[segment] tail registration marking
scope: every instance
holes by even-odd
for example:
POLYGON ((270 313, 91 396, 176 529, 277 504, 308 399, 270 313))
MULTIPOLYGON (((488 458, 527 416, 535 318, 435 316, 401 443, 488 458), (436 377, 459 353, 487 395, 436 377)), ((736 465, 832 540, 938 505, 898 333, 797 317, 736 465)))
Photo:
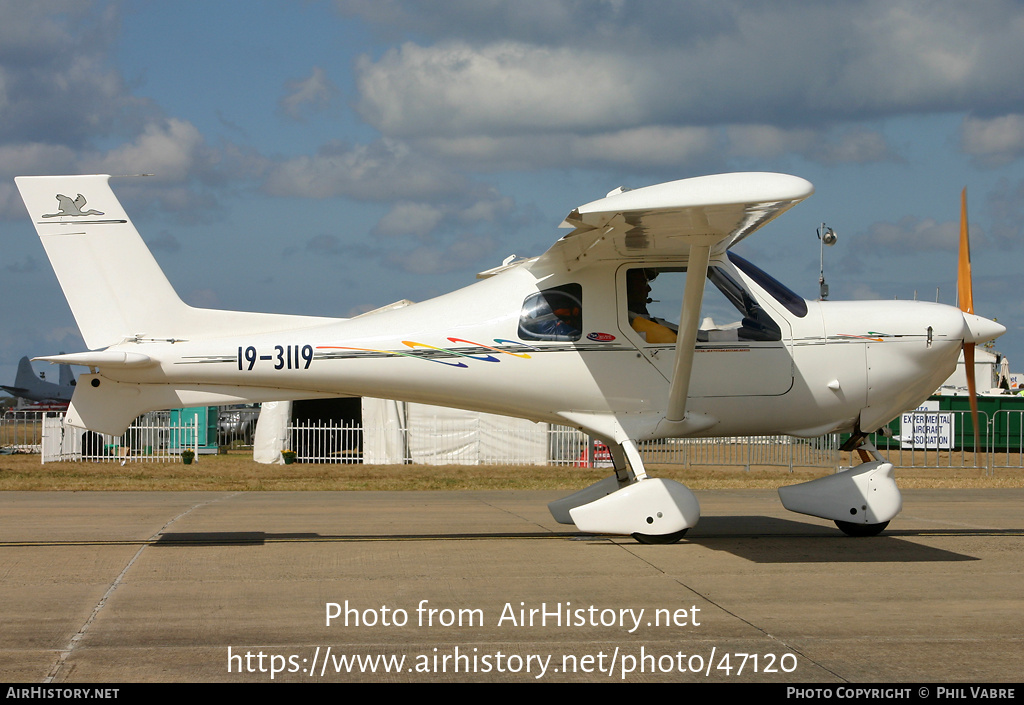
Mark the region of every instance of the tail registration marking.
POLYGON ((237 364, 240 371, 244 370, 252 371, 257 360, 266 361, 277 360, 273 368, 277 370, 288 369, 308 369, 313 358, 313 347, 307 344, 302 346, 296 345, 278 345, 274 347, 275 354, 258 355, 256 346, 238 347, 237 354, 237 364))

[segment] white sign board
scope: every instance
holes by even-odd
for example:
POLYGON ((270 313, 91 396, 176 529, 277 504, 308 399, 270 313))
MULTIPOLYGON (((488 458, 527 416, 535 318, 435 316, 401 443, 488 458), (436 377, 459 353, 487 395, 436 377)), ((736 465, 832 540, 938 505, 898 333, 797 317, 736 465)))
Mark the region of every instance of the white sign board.
POLYGON ((953 414, 949 412, 939 412, 939 401, 927 401, 913 411, 901 414, 901 425, 899 438, 902 449, 951 449, 953 445, 953 414))

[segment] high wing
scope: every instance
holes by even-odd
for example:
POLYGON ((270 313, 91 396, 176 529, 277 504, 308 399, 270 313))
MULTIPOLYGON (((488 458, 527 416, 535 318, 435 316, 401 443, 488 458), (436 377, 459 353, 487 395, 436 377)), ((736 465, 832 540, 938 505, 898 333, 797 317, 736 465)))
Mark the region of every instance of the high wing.
POLYGON ((812 194, 814 190, 810 182, 790 175, 755 172, 724 174, 685 179, 632 190, 615 190, 606 197, 574 209, 566 218, 561 227, 573 227, 573 231, 562 238, 542 257, 552 262, 561 261, 571 270, 597 259, 630 259, 655 256, 687 256, 693 244, 710 245, 712 254, 724 251, 812 194))
MULTIPOLYGON (((648 259, 660 257, 687 257, 689 272, 706 272, 711 255, 723 252, 813 193, 813 185, 800 177, 771 173, 733 173, 679 180, 634 190, 617 189, 604 198, 576 208, 566 218, 562 226, 575 228, 540 257, 540 263, 573 271, 595 261, 648 259)), ((670 424, 680 424, 680 430, 701 425, 700 418, 684 418, 697 337, 705 277, 692 276, 687 278, 683 299, 666 419, 670 424)))

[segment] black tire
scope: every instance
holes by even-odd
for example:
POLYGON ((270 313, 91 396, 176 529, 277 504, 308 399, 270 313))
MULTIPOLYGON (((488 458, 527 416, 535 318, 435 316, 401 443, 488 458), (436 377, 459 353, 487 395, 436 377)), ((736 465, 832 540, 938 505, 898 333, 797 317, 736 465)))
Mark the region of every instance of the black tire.
POLYGON ((681 540, 689 529, 684 529, 675 533, 660 535, 652 535, 637 533, 633 533, 632 536, 636 541, 642 544, 656 545, 657 544, 674 544, 681 540))
POLYGON ((889 521, 875 524, 861 524, 835 520, 836 526, 844 533, 849 536, 858 537, 864 537, 875 536, 881 533, 888 525, 889 521))

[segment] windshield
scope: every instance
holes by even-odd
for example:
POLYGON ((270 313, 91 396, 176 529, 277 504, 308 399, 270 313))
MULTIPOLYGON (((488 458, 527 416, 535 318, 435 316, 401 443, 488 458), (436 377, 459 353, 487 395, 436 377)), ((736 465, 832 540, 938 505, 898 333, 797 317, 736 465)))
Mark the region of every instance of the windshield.
POLYGON ((730 251, 727 255, 730 261, 740 270, 754 281, 785 308, 798 317, 805 317, 808 311, 806 300, 772 277, 762 270, 743 258, 730 251))

